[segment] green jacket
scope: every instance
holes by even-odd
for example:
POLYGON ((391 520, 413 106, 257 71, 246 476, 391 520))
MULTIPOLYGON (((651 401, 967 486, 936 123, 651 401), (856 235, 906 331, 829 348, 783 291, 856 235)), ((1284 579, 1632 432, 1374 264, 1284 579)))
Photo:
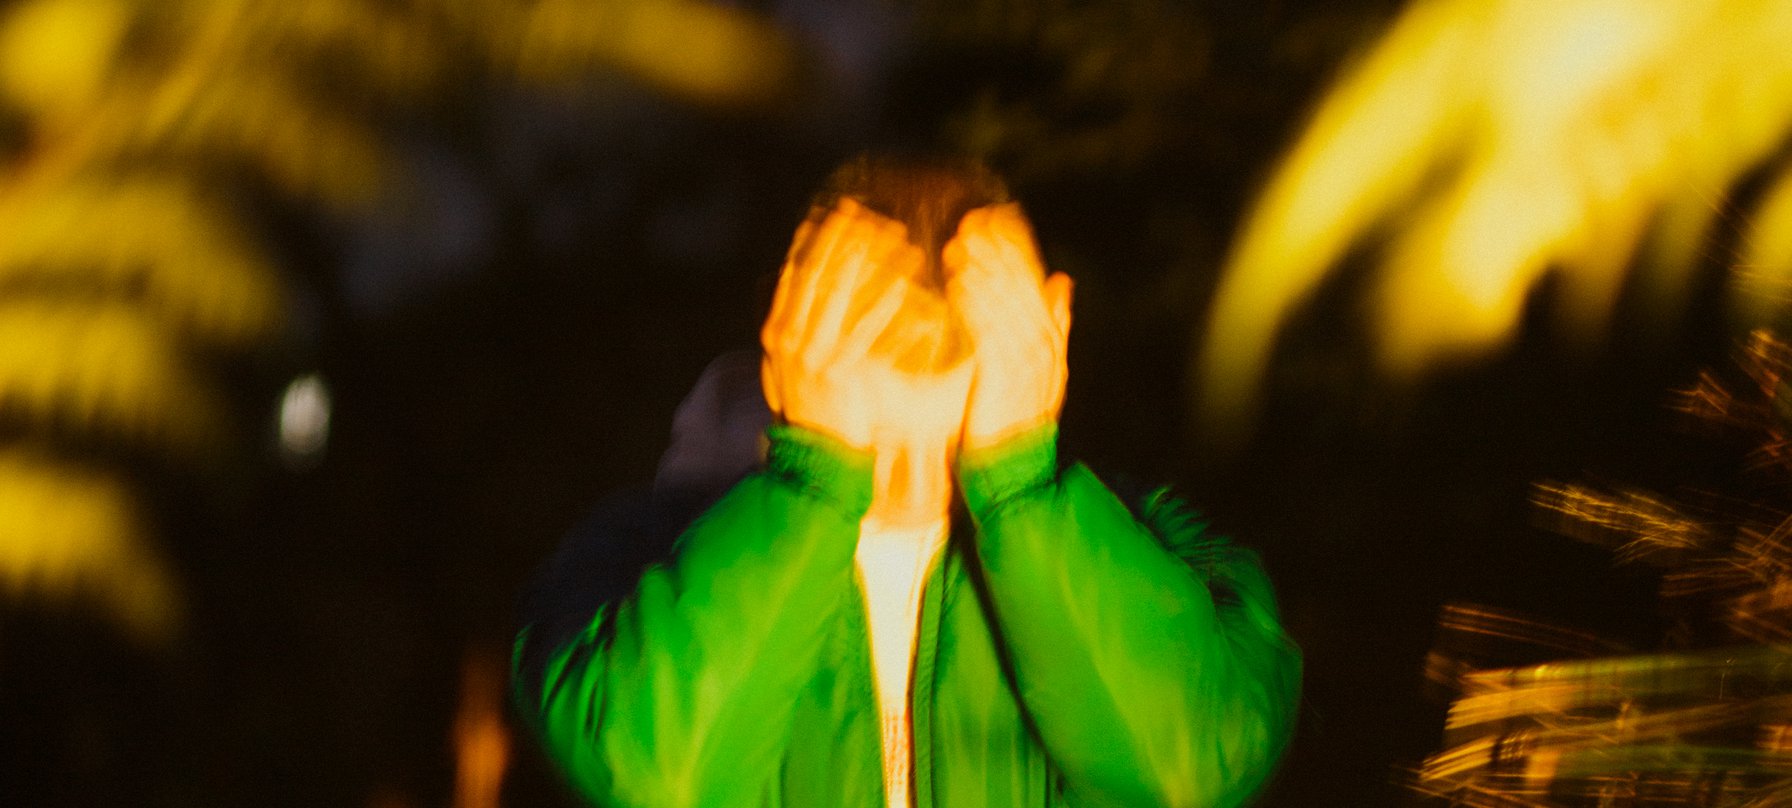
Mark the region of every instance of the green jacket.
MULTIPOLYGON (((912 685, 915 807, 1238 806, 1262 785, 1291 734, 1299 686, 1301 656, 1278 625, 1271 587, 1252 554, 1205 535, 1186 509, 1158 491, 1134 514, 1084 466, 1056 467, 1054 427, 960 462, 960 489, 976 531, 957 531, 929 570, 912 685)), ((805 429, 773 426, 766 468, 738 484, 681 535, 670 557, 647 568, 629 595, 604 604, 586 627, 518 681, 523 707, 572 781, 597 805, 636 808, 667 806, 763 806, 879 808, 884 805, 878 711, 854 558, 859 522, 871 499, 871 459, 805 429)), ((527 627, 518 638, 519 660, 531 637, 527 627)))

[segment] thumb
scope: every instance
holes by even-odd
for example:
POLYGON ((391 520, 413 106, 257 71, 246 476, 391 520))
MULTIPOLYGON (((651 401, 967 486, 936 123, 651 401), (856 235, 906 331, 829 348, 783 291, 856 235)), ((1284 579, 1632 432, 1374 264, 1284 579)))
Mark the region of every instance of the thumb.
POLYGON ((777 418, 781 418, 783 414, 781 395, 781 382, 777 377, 777 368, 768 355, 762 355, 761 370, 761 380, 762 390, 770 412, 777 418))
POLYGON ((1061 272, 1055 272, 1046 278, 1043 285, 1043 297, 1060 336, 1067 335, 1070 329, 1072 317, 1071 310, 1074 282, 1069 276, 1061 272))

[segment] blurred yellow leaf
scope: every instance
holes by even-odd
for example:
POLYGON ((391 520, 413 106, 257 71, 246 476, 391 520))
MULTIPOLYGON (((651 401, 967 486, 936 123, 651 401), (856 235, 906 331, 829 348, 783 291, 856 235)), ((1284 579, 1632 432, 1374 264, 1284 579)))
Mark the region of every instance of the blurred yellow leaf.
POLYGON ((380 184, 384 154, 376 132, 369 123, 318 98, 308 97, 293 78, 263 67, 242 67, 226 73, 191 77, 191 82, 170 80, 125 101, 95 125, 95 145, 107 153, 129 152, 191 157, 218 163, 237 161, 259 169, 281 192, 334 204, 371 202, 380 184))
POLYGON ((1774 312, 1785 311, 1792 302, 1792 171, 1785 171, 1778 176, 1749 222, 1737 272, 1738 299, 1749 322, 1765 322, 1774 312))
POLYGON ((190 183, 174 177, 142 174, 133 176, 88 177, 46 187, 22 189, 0 197, 0 285, 17 288, 35 283, 53 288, 82 287, 123 299, 141 294, 143 304, 174 331, 201 344, 241 350, 261 343, 277 333, 282 321, 283 292, 280 280, 266 259, 234 225, 227 209, 211 202, 190 183))
POLYGON ((33 0, 17 5, 0 23, 0 85, 7 98, 35 116, 64 123, 90 106, 102 94, 114 67, 114 58, 131 19, 130 6, 120 0, 33 0))
POLYGON ((1561 271, 1566 324, 1587 339, 1601 334, 1639 245, 1674 260, 1642 262, 1664 273, 1653 282, 1665 297, 1677 296, 1711 219, 1708 212, 1742 174, 1760 165, 1792 128, 1792 5, 1774 0, 1419 0, 1329 91, 1242 226, 1225 265, 1200 356, 1202 411, 1215 424, 1239 426, 1251 410, 1276 334, 1351 249, 1378 230, 1391 235, 1372 300, 1372 330, 1383 369, 1402 377, 1499 347, 1515 334, 1526 297, 1547 272, 1561 271))
POLYGON ((25 300, 0 302, 0 413, 32 423, 148 445, 183 456, 215 448, 226 436, 222 404, 191 368, 174 343, 146 313, 127 305, 25 300))
POLYGON ((18 427, 41 454, 0 446, 0 591, 97 601, 140 636, 167 636, 179 619, 178 597, 159 561, 148 550, 126 477, 61 465, 50 456, 74 442, 103 450, 124 448, 183 463, 227 449, 233 437, 225 396, 205 374, 205 355, 248 355, 278 339, 285 324, 282 270, 217 186, 202 184, 233 176, 335 212, 405 193, 383 135, 394 121, 439 108, 441 99, 488 81, 572 86, 599 71, 619 71, 689 101, 734 107, 775 102, 791 90, 798 70, 793 44, 763 17, 738 9, 683 0, 310 0, 264 3, 229 0, 20 0, 0 15, 0 96, 24 117, 25 145, 0 172, 0 418, 18 427))
POLYGON ((562 84, 585 79, 597 68, 620 69, 672 93, 706 103, 725 105, 746 105, 770 102, 789 90, 796 74, 795 51, 788 38, 763 19, 740 10, 685 0, 613 0, 595 3, 582 0, 543 0, 532 7, 513 41, 497 41, 501 61, 508 61, 527 82, 562 84))
POLYGON ((257 4, 253 10, 263 18, 242 41, 241 50, 249 59, 271 53, 285 54, 301 71, 332 71, 351 77, 378 97, 418 99, 435 90, 449 74, 449 66, 468 57, 449 50, 459 43, 450 37, 442 5, 473 5, 486 7, 485 19, 515 13, 506 8, 514 2, 453 3, 446 4, 416 0, 400 3, 372 3, 365 0, 309 0, 305 2, 257 4))
POLYGON ((160 558, 145 541, 143 517, 121 481, 106 475, 60 463, 29 452, 14 449, 0 454, 0 593, 16 600, 39 598, 62 602, 83 601, 97 606, 140 640, 158 644, 168 641, 179 628, 183 608, 178 589, 160 558))

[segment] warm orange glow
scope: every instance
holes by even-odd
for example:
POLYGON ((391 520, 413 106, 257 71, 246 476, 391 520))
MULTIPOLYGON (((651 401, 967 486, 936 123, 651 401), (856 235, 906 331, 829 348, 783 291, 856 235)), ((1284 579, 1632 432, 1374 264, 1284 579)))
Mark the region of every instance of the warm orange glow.
MULTIPOLYGON (((1431 0, 1413 4, 1381 41, 1330 90, 1243 225, 1225 267, 1201 355, 1204 412, 1219 423, 1237 425, 1249 412, 1275 336, 1292 313, 1370 232, 1385 228, 1390 237, 1372 310, 1379 357, 1385 370, 1401 377, 1501 346, 1515 334, 1526 295, 1551 269, 1563 272, 1567 326, 1585 339, 1599 336, 1640 245, 1648 245, 1649 289, 1660 299, 1678 298, 1720 198, 1741 174, 1762 163, 1792 126, 1792 63, 1781 44, 1792 35, 1792 6, 1772 0, 1565 0, 1558 2, 1431 0)), ((1781 191, 1764 206, 1754 228, 1745 292, 1784 288, 1792 270, 1792 192, 1781 191)))
POLYGON ((511 757, 511 733, 504 720, 507 668, 504 655, 488 652, 476 652, 468 655, 463 666, 460 702, 453 729, 456 769, 453 808, 498 808, 503 781, 511 757))
MULTIPOLYGON (((213 357, 240 359, 271 351, 286 327, 283 270, 265 248, 238 192, 267 190, 331 216, 365 214, 374 203, 402 204, 409 192, 385 124, 391 116, 423 124, 468 85, 486 82, 573 87, 600 73, 625 73, 683 99, 714 106, 754 107, 781 100, 796 81, 795 48, 769 21, 750 12, 704 3, 662 0, 384 3, 353 0, 253 3, 200 0, 25 0, 0 4, 0 99, 14 131, 0 175, 0 280, 11 292, 0 318, 0 404, 53 456, 67 438, 194 467, 244 437, 229 429, 228 402, 205 365, 213 357)), ((61 472, 6 471, 26 485, 0 509, 0 564, 14 592, 25 575, 34 591, 63 594, 116 584, 121 591, 100 595, 139 633, 158 634, 174 623, 171 586, 141 550, 143 525, 106 516, 131 486, 122 476, 101 494, 61 472), (24 508, 17 500, 42 494, 42 485, 75 487, 59 511, 24 508)), ((314 463, 322 441, 316 407, 288 409, 283 434, 289 462, 314 463)))

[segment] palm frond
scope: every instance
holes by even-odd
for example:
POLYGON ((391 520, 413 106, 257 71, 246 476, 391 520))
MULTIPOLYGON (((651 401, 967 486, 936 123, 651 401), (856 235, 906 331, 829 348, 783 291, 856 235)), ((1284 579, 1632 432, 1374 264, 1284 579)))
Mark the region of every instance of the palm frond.
POLYGON ((788 91, 796 73, 794 44, 767 22, 740 10, 683 0, 612 0, 598 4, 573 0, 542 0, 528 9, 512 31, 496 30, 503 35, 489 40, 496 65, 533 84, 564 85, 586 80, 602 69, 619 69, 671 93, 706 103, 735 106, 767 103, 788 91))
POLYGON ((283 318, 284 293, 279 275, 250 238, 240 231, 228 209, 208 199, 196 184, 177 176, 143 174, 134 176, 91 176, 45 187, 17 188, 0 196, 0 289, 23 291, 84 288, 100 299, 127 300, 135 298, 173 331, 202 345, 243 351, 278 334, 283 318))
POLYGON ((32 0, 16 5, 0 22, 0 93, 40 123, 57 129, 66 128, 110 89, 117 58, 133 18, 131 5, 123 0, 32 0))
POLYGON ((135 307, 30 300, 0 303, 0 413, 50 432, 73 432, 156 449, 184 458, 218 449, 229 433, 222 403, 154 320, 135 307))
POLYGON ((77 598, 109 615, 141 641, 164 642, 176 631, 184 606, 165 563, 147 544, 145 520, 124 479, 58 462, 32 451, 12 450, 0 453, 0 592, 15 598, 77 598))

